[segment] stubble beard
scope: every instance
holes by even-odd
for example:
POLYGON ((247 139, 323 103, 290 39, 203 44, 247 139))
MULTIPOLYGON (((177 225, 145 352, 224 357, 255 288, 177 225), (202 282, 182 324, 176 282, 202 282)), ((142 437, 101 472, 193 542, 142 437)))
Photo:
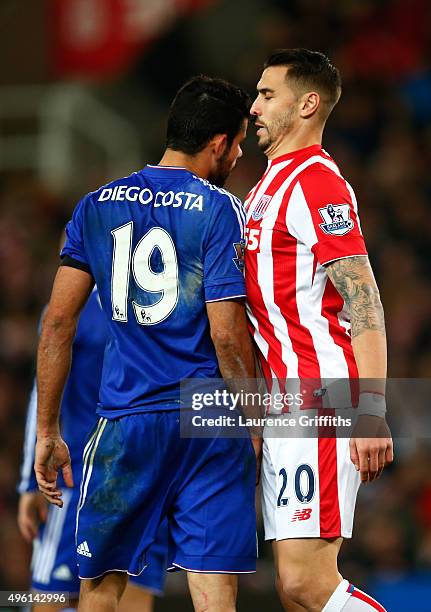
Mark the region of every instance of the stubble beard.
POLYGON ((258 141, 258 147, 266 154, 270 149, 273 144, 284 139, 292 131, 294 122, 293 119, 293 108, 291 110, 279 117, 273 120, 269 125, 264 125, 267 133, 266 137, 260 137, 258 141))
POLYGON ((213 173, 208 176, 208 181, 214 185, 221 188, 223 188, 232 170, 228 161, 229 149, 223 153, 223 154, 218 163, 217 169, 213 173))

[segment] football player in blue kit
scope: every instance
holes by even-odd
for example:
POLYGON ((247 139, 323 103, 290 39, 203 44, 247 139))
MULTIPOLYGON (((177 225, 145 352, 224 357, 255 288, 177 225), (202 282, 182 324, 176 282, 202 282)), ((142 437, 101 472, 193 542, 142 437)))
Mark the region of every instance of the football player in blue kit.
POLYGON ((167 515, 169 526, 169 567, 186 570, 195 611, 230 612, 236 610, 237 574, 255 571, 256 553, 254 496, 257 456, 260 452, 260 439, 180 437, 180 381, 189 378, 251 379, 255 377, 254 357, 245 316, 245 290, 238 245, 244 245, 244 214, 241 202, 221 187, 242 153, 240 145, 246 134, 250 103, 246 92, 224 81, 202 76, 193 78, 180 89, 172 103, 168 119, 166 151, 158 165, 148 165, 85 196, 77 206, 67 227, 67 238, 42 329, 38 353, 38 414, 35 470, 39 487, 51 504, 63 505, 56 472, 61 469, 67 486, 73 481, 68 449, 59 432, 58 419, 60 398, 69 367, 71 346, 79 313, 95 282, 109 327, 103 366, 97 425, 84 450, 84 461, 77 521, 77 554, 81 583, 79 612, 115 611, 129 575, 139 575, 148 563, 147 552, 155 539, 159 524, 167 515))
MULTIPOLYGON (((33 467, 36 438, 36 414, 37 390, 34 384, 28 407, 21 478, 18 488, 20 495, 18 511, 18 523, 21 532, 26 541, 34 544, 31 568, 33 590, 47 592, 69 592, 68 610, 77 604, 79 589, 79 579, 77 570, 75 536, 76 513, 79 497, 82 466, 82 456, 86 438, 96 421, 95 407, 98 399, 103 358, 107 335, 107 326, 95 287, 80 315, 72 350, 72 365, 63 396, 60 415, 62 435, 70 451, 75 488, 71 489, 62 486, 63 508, 51 505, 48 510, 46 501, 38 489, 33 467)), ((139 576, 131 577, 120 604, 120 612, 152 612, 155 594, 162 594, 167 560, 167 526, 163 522, 156 540, 149 553, 149 568, 139 576)), ((46 612, 56 612, 66 606, 59 604, 40 604, 40 609, 46 612)), ((33 612, 39 609, 37 603, 33 608, 33 612)))

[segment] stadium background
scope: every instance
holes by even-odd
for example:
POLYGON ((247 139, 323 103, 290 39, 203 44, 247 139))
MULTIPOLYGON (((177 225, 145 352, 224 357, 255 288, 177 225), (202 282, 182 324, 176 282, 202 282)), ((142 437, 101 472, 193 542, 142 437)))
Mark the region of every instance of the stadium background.
MULTIPOLYGON (((265 57, 275 47, 303 46, 327 52, 342 71, 345 91, 325 133, 324 144, 357 192, 363 228, 385 306, 392 377, 431 377, 431 215, 429 209, 431 180, 431 4, 424 0, 77 0, 0 1, 0 338, 0 590, 27 588, 29 551, 16 529, 16 482, 18 477, 25 410, 33 374, 37 319, 47 299, 57 263, 58 235, 79 196, 113 178, 159 160, 163 148, 164 122, 170 98, 183 80, 199 72, 224 77, 245 86, 252 95, 265 57)), ((431 449, 428 441, 396 440, 396 461, 379 482, 360 491, 354 541, 343 546, 341 572, 379 598, 391 612, 431 612, 431 449)), ((263 544, 258 574, 242 579, 240 610, 280 610, 274 594, 270 550, 263 544)), ((244 155, 228 186, 238 196, 244 196, 266 165, 255 144, 254 129, 250 129, 244 155)), ((158 603, 156 610, 190 610, 183 575, 169 578, 166 598, 158 603)))

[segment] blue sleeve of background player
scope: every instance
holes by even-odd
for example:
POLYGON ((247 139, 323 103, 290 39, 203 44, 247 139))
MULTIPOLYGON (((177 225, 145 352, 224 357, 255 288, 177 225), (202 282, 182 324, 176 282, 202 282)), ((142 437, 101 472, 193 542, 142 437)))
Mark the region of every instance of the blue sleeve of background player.
POLYGON ((34 464, 36 437, 37 409, 37 389, 35 380, 30 397, 27 410, 27 415, 24 440, 23 459, 20 474, 20 481, 17 489, 20 494, 27 492, 38 490, 36 478, 34 470, 34 464))
POLYGON ((66 242, 60 254, 62 260, 62 264, 81 269, 91 274, 91 269, 85 253, 83 234, 83 214, 87 198, 85 197, 79 202, 74 211, 72 218, 68 223, 66 227, 66 242))
POLYGON ((204 279, 205 301, 208 302, 245 297, 245 285, 243 272, 244 254, 244 233, 245 217, 242 202, 226 192, 214 194, 218 201, 213 203, 214 209, 210 219, 205 243, 204 264, 204 279))

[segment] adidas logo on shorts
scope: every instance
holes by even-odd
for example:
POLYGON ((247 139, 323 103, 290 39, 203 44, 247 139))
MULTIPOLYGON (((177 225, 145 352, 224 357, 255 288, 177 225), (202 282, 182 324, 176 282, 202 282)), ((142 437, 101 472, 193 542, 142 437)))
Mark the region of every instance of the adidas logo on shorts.
POLYGON ((92 557, 92 553, 90 551, 88 546, 87 541, 83 541, 77 548, 77 553, 87 557, 92 557))

